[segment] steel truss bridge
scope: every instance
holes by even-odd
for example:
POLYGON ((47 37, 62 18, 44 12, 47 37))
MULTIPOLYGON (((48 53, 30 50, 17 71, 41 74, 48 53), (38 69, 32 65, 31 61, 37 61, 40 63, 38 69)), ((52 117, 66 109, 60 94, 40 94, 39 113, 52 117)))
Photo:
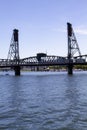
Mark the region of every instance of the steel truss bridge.
POLYGON ((81 54, 77 41, 76 37, 71 24, 69 23, 67 23, 67 30, 68 46, 68 55, 64 57, 60 56, 50 55, 48 55, 44 53, 37 53, 37 55, 35 56, 24 58, 21 59, 19 55, 19 45, 18 30, 16 29, 13 30, 13 32, 10 46, 8 54, 7 59, 0 59, 0 68, 6 68, 10 67, 11 68, 15 71, 15 75, 20 75, 20 70, 21 72, 22 67, 27 66, 31 66, 29 67, 34 66, 38 67, 41 66, 53 66, 57 65, 62 66, 62 65, 67 67, 68 74, 72 74, 73 72, 73 66, 76 65, 87 65, 87 55, 81 55, 81 54))
POLYGON ((71 60, 70 62, 69 59, 67 57, 63 57, 57 56, 48 55, 44 57, 43 58, 42 56, 40 61, 38 61, 37 56, 34 56, 26 58, 20 59, 19 61, 4 59, 0 59, 0 68, 9 67, 13 67, 18 66, 18 65, 22 67, 23 66, 50 66, 61 65, 65 65, 65 66, 69 64, 78 65, 87 65, 87 55, 85 55, 77 56, 72 59, 71 60))

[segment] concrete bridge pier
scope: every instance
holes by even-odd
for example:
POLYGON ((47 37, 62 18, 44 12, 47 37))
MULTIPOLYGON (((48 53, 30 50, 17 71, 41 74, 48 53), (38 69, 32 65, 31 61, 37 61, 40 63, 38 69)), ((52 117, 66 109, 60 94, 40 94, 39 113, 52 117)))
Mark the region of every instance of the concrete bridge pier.
POLYGON ((20 76, 20 70, 21 70, 20 66, 15 66, 14 69, 15 72, 15 76, 20 76))
POLYGON ((73 74, 73 65, 72 64, 68 64, 68 74, 71 75, 73 74))
POLYGON ((39 71, 40 71, 39 66, 37 66, 36 70, 39 71))

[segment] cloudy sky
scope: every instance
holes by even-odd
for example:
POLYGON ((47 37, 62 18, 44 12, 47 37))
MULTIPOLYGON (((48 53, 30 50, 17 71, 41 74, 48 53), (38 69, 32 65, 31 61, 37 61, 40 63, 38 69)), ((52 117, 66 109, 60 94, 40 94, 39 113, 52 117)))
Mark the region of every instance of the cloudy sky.
POLYGON ((82 54, 87 54, 87 0, 0 0, 0 58, 7 58, 7 56, 10 44, 13 31, 14 28, 18 29, 19 31, 20 57, 22 58, 36 55, 36 53, 41 52, 45 52, 49 55, 51 55, 66 56, 67 54, 67 22, 69 22, 72 24, 79 46, 82 54))

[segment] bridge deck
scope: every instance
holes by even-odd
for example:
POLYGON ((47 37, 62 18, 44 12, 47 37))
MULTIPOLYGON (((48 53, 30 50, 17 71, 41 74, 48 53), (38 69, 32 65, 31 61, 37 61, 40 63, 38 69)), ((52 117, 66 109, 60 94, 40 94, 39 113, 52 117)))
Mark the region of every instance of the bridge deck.
POLYGON ((4 59, 0 59, 0 68, 9 67, 19 66, 17 65, 22 66, 48 66, 61 65, 65 65, 65 66, 69 64, 76 65, 87 65, 87 55, 80 55, 82 56, 77 56, 70 60, 72 61, 69 61, 67 57, 55 56, 50 56, 40 57, 39 61, 38 62, 37 56, 36 56, 25 58, 18 60, 12 60, 4 59))

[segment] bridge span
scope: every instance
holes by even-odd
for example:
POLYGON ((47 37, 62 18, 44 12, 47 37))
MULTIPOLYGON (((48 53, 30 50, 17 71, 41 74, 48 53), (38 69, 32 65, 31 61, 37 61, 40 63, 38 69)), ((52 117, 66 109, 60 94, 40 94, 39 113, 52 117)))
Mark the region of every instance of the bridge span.
POLYGON ((0 68, 6 68, 10 67, 11 68, 15 71, 15 75, 20 75, 20 70, 21 72, 22 67, 27 66, 37 66, 35 67, 42 66, 56 66, 54 65, 62 66, 66 66, 67 68, 68 74, 73 74, 73 66, 76 65, 87 65, 87 55, 81 55, 81 53, 78 45, 77 40, 74 33, 72 26, 70 23, 67 23, 67 30, 68 46, 68 55, 64 57, 60 56, 50 55, 48 55, 44 53, 37 53, 37 55, 36 56, 26 57, 28 58, 23 58, 21 59, 19 55, 19 45, 18 30, 16 29, 13 30, 13 33, 10 46, 7 59, 0 59, 0 68))

